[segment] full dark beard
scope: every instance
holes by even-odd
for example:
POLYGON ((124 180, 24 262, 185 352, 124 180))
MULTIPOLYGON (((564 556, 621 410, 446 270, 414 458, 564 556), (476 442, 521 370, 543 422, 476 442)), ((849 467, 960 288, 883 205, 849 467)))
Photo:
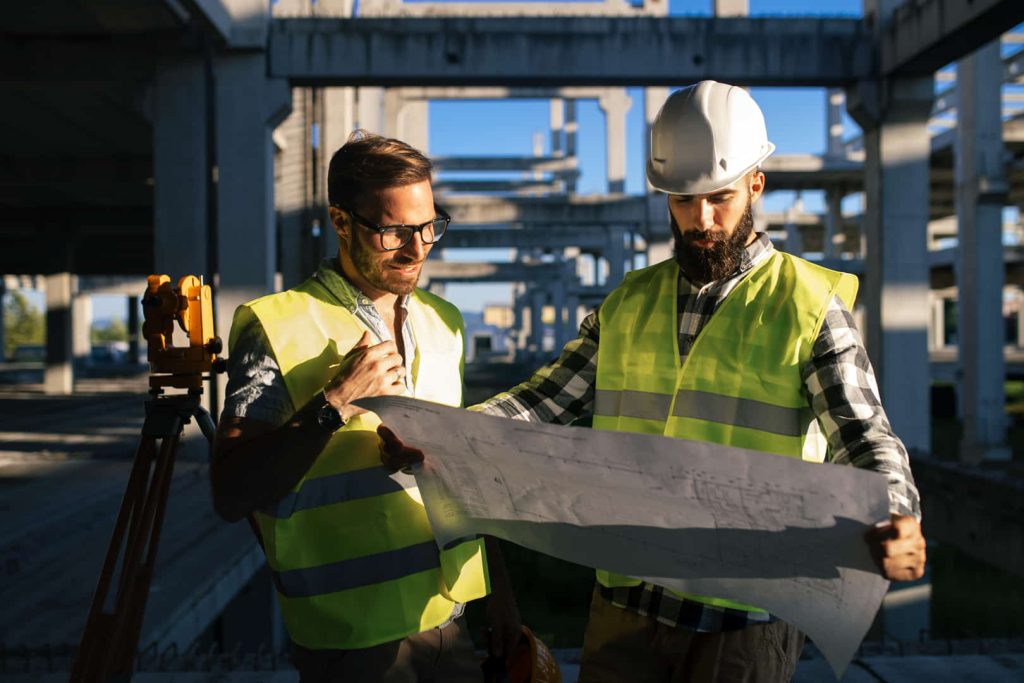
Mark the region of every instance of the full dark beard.
POLYGON ((350 254, 353 263, 359 273, 365 278, 368 283, 378 290, 401 296, 410 294, 415 288, 419 277, 408 278, 395 271, 387 269, 385 262, 375 259, 373 254, 358 238, 353 235, 350 241, 350 254))
POLYGON ((727 238, 720 238, 712 231, 691 231, 681 235, 678 226, 672 218, 676 260, 686 277, 696 283, 703 284, 725 278, 732 274, 739 265, 749 239, 753 231, 753 220, 750 201, 748 201, 743 214, 733 234, 727 238), (697 247, 692 243, 703 240, 715 241, 712 247, 705 248, 697 247))

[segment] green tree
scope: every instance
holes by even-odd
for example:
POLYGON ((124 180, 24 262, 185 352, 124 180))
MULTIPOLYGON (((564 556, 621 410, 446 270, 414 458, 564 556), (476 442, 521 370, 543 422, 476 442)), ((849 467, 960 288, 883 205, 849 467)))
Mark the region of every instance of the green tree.
POLYGON ((15 290, 11 291, 3 307, 3 324, 5 329, 4 342, 4 353, 7 358, 11 357, 15 348, 24 345, 36 345, 43 344, 45 339, 45 320, 42 312, 32 305, 23 293, 15 290))
POLYGON ((110 325, 105 327, 99 327, 94 324, 91 328, 91 341, 94 343, 102 343, 128 340, 128 332, 127 327, 124 321, 118 318, 111 319, 110 325))

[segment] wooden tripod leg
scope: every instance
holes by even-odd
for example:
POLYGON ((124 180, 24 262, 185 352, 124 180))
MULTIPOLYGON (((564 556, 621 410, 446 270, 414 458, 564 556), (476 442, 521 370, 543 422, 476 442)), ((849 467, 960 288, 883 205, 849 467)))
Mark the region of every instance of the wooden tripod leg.
MULTIPOLYGON (((115 626, 116 613, 105 613, 104 608, 129 524, 133 527, 138 523, 138 513, 150 476, 150 471, 156 452, 155 437, 143 436, 140 440, 129 478, 90 609, 82 639, 72 669, 71 680, 85 682, 104 681, 103 672, 107 669, 112 651, 108 646, 115 626)), ((119 581, 119 594, 124 584, 119 581)), ((122 564, 122 578, 125 569, 122 564)))
POLYGON ((126 552, 124 592, 119 596, 118 612, 120 617, 113 633, 113 654, 111 673, 130 673, 141 633, 150 586, 154 572, 157 553, 173 472, 175 457, 180 436, 179 432, 163 438, 141 517, 140 533, 130 547, 131 553, 126 552))

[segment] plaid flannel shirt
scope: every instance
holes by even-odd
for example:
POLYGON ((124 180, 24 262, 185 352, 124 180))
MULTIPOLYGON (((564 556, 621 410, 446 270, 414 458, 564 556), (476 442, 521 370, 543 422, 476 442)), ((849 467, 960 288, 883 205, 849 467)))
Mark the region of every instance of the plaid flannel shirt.
MULTIPOLYGON (((894 434, 882 407, 873 370, 852 316, 840 299, 833 297, 812 352, 812 358, 802 370, 805 394, 828 444, 828 461, 878 471, 887 477, 891 513, 920 516, 920 503, 904 445, 894 434)), ((473 408, 487 413, 523 420, 565 424, 592 413, 596 379, 596 359, 599 340, 598 313, 594 311, 583 320, 578 337, 566 345, 557 360, 536 372, 529 380, 473 408)), ((654 618, 671 626, 682 626, 702 632, 728 631, 775 619, 771 614, 721 608, 676 597, 657 586, 645 583, 635 587, 601 590, 616 605, 654 618)), ((677 300, 678 336, 681 361, 685 360, 698 335, 727 296, 752 268, 775 251, 766 235, 759 233, 756 240, 747 248, 733 276, 699 286, 680 273, 677 300)))

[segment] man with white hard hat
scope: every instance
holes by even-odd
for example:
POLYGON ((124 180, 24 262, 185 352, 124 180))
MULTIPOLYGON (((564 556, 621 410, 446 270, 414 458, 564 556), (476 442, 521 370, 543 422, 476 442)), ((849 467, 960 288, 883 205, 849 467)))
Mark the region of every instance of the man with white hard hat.
MULTIPOLYGON (((905 448, 893 432, 881 405, 872 368, 850 313, 858 280, 774 249, 766 234, 754 232, 751 206, 765 191, 765 177, 758 167, 773 151, 760 109, 744 89, 707 80, 673 93, 653 124, 646 177, 655 188, 666 193, 676 258, 631 273, 582 324, 578 338, 566 345, 558 360, 537 372, 531 379, 477 408, 510 418, 566 424, 592 414, 595 429, 661 434, 809 460, 848 464, 884 473, 889 483, 891 518, 867 539, 882 574, 890 580, 914 580, 924 573, 925 545, 919 525, 920 507, 905 448)), ((721 597, 685 594, 599 569, 585 636, 579 681, 631 682, 710 681, 776 682, 790 679, 803 646, 804 634, 760 608, 721 597)))

